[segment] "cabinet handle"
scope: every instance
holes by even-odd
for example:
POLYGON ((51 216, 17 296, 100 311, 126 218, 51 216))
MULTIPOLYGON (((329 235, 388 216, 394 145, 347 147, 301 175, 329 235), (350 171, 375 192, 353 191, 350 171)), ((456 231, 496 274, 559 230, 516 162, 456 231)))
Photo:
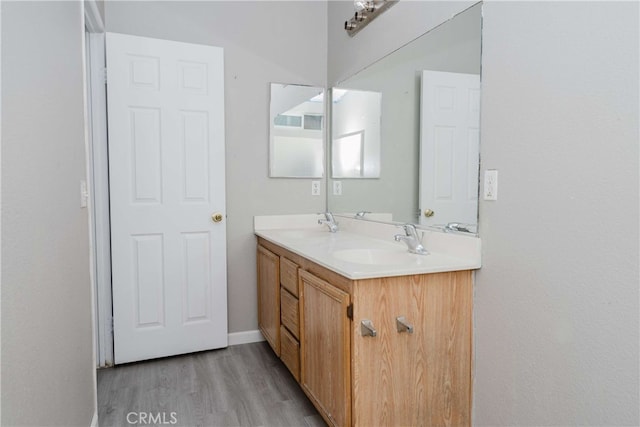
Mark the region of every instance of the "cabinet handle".
POLYGON ((413 333, 414 329, 412 324, 407 323, 406 318, 403 316, 398 316, 400 317, 396 317, 396 320, 397 332, 400 333, 404 332, 413 333))
POLYGON ((371 321, 366 319, 361 321, 361 335, 363 336, 367 336, 376 337, 377 333, 371 321))

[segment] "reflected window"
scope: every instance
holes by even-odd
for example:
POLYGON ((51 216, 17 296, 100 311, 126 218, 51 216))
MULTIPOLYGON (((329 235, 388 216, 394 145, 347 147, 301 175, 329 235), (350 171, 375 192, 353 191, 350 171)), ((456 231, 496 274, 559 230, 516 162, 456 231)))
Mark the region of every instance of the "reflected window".
POLYGON ((274 125, 284 127, 291 127, 298 128, 302 127, 302 116, 281 115, 277 115, 274 120, 274 125))

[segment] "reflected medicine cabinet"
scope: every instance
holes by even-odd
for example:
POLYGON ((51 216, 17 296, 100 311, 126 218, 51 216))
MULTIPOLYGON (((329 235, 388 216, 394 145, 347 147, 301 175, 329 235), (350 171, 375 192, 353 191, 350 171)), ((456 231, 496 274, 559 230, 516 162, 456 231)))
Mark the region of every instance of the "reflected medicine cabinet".
POLYGON ((331 178, 380 178, 381 128, 381 117, 382 93, 378 92, 336 88, 332 88, 331 122, 332 134, 330 145, 331 157, 331 178))

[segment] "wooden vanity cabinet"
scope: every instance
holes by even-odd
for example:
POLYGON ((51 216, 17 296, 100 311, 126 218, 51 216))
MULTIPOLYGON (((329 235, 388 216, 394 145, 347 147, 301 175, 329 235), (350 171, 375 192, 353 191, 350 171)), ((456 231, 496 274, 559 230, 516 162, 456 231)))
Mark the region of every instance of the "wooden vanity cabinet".
MULTIPOLYGON (((260 299, 259 304, 278 304, 274 306, 260 308, 259 313, 282 311, 278 320, 279 355, 300 383, 302 388, 330 426, 467 426, 471 425, 472 271, 460 271, 371 279, 351 280, 269 242, 259 237, 259 288, 279 289, 278 295, 260 299), (368 319, 376 332, 375 336, 364 336, 360 323, 368 319), (291 263, 296 267, 296 296, 289 291, 292 274, 291 263), (278 281, 282 286, 273 285, 276 272, 280 276, 278 281), (297 316, 288 313, 292 306, 298 309, 297 316), (265 251, 274 256, 260 255, 265 251), (404 322, 411 330, 401 327, 404 322)), ((261 323, 261 330, 273 331, 273 325, 265 328, 261 323)))

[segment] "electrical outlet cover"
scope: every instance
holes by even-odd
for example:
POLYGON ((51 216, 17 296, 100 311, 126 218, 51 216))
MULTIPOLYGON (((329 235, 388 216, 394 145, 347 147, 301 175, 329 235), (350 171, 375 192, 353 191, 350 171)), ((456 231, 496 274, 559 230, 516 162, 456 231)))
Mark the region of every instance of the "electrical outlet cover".
POLYGON ((340 181, 333 181, 333 195, 340 196, 342 195, 342 182, 340 181))
POLYGON ((498 186, 498 170, 486 170, 484 176, 484 200, 488 200, 493 201, 497 200, 498 186))

